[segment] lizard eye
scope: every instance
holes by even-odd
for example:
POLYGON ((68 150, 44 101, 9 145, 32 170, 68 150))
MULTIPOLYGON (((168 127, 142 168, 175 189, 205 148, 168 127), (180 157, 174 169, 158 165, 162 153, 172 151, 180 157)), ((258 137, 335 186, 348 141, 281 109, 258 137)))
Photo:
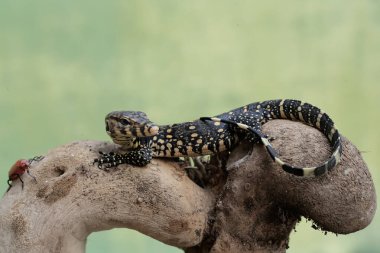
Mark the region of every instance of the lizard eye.
POLYGON ((130 122, 126 119, 121 119, 121 123, 124 125, 130 125, 130 122))

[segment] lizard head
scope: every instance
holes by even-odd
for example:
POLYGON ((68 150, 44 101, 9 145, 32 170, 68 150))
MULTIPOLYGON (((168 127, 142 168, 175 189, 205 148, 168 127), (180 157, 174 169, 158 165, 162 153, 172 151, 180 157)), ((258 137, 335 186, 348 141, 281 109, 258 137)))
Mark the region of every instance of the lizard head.
POLYGON ((119 144, 124 146, 128 145, 132 142, 137 138, 154 136, 158 134, 159 128, 157 125, 150 121, 145 113, 138 111, 116 111, 108 114, 105 119, 106 127, 107 134, 111 137, 114 143, 119 144))

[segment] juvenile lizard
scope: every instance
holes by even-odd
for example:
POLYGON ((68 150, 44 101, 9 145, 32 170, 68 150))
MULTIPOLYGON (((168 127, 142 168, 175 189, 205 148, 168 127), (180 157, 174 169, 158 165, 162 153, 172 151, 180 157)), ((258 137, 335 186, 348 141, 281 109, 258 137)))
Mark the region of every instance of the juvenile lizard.
POLYGON ((145 113, 136 111, 117 111, 109 113, 106 117, 106 130, 115 144, 119 144, 127 153, 123 154, 109 153, 101 153, 101 157, 93 161, 98 164, 99 168, 109 168, 124 163, 140 166, 145 166, 154 157, 191 157, 218 153, 231 150, 239 144, 242 140, 247 139, 251 142, 262 142, 273 160, 280 165, 287 172, 299 176, 316 176, 324 174, 335 166, 339 162, 342 152, 341 138, 333 122, 328 115, 313 105, 296 100, 284 99, 279 99, 253 103, 213 117, 203 117, 198 120, 170 125, 157 125, 149 120, 145 113), (314 167, 302 168, 295 167, 285 163, 278 157, 277 153, 271 145, 266 135, 262 133, 261 126, 272 119, 286 119, 303 122, 320 130, 328 139, 333 149, 332 155, 323 164, 314 167))

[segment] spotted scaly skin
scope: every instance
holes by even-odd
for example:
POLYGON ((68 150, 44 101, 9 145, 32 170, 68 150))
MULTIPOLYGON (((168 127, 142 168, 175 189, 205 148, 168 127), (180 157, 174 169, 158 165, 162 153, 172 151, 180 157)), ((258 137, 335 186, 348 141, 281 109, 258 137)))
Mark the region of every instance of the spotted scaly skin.
POLYGON ((328 115, 313 105, 296 100, 282 99, 253 103, 213 117, 203 117, 198 120, 170 125, 157 125, 150 121, 144 112, 124 111, 112 112, 106 116, 106 130, 114 142, 121 145, 126 152, 125 154, 104 154, 94 161, 101 167, 109 168, 124 163, 140 166, 144 166, 154 157, 191 157, 218 153, 231 150, 239 144, 242 140, 247 139, 252 143, 259 142, 263 143, 272 159, 277 163, 287 172, 299 176, 316 176, 324 174, 335 166, 339 162, 342 152, 341 138, 333 122, 328 115), (306 168, 298 168, 285 163, 279 157, 267 138, 261 131, 262 125, 273 119, 286 119, 303 122, 320 130, 328 139, 333 149, 331 157, 324 163, 318 166, 306 168))

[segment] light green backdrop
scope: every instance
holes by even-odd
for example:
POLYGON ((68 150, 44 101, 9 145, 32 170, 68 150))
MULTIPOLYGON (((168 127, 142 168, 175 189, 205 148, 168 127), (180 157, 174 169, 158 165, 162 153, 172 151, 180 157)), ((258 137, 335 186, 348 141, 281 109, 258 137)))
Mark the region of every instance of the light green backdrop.
MULTIPOLYGON (((380 142, 379 120, 380 94, 380 1, 370 0, 357 1, 353 0, 317 1, 302 0, 276 1, 165 1, 104 1, 0 0, 0 159, 1 193, 6 189, 7 171, 16 159, 44 153, 51 148, 78 139, 108 140, 104 130, 103 118, 107 112, 118 109, 143 110, 157 123, 172 123, 220 113, 251 102, 275 98, 295 98, 305 100, 321 107, 333 117, 342 133, 358 146, 369 166, 376 184, 380 186, 379 162, 380 142)), ((369 252, 380 252, 380 219, 378 214, 373 223, 363 231, 346 236, 325 235, 312 229, 310 223, 302 223, 291 236, 289 253, 312 252, 369 252)), ((126 229, 91 234, 86 252, 180 252, 179 250, 165 245, 126 229)))

